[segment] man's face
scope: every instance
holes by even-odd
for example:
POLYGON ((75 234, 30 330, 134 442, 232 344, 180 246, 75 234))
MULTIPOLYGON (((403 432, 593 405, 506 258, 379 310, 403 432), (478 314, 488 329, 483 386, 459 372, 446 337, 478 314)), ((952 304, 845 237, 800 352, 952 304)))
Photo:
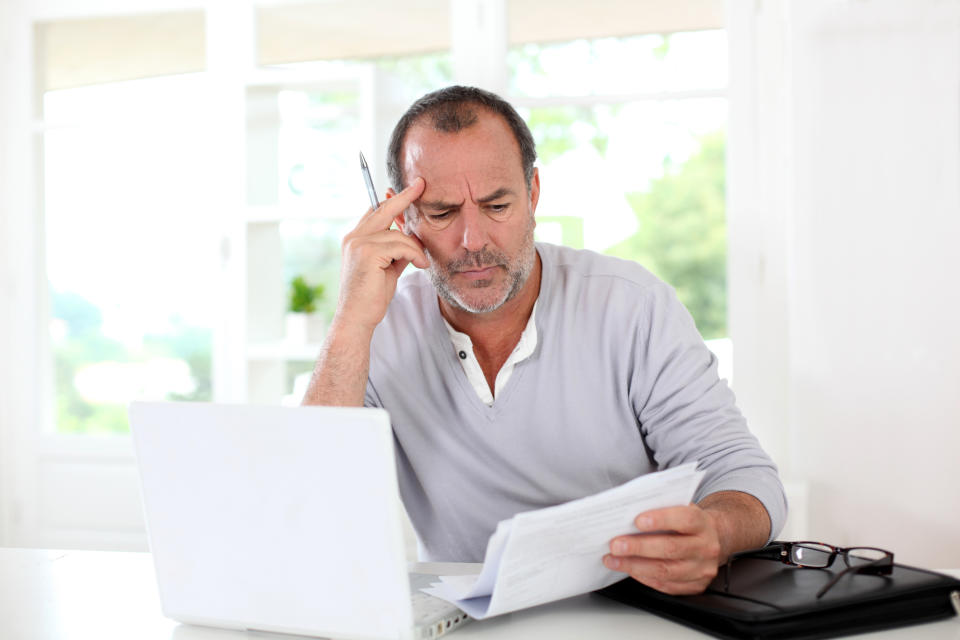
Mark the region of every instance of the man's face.
POLYGON ((425 180, 425 191, 406 214, 403 230, 419 237, 431 262, 428 271, 440 297, 453 306, 474 313, 484 313, 498 309, 522 289, 535 265, 536 254, 533 242, 534 212, 539 194, 539 176, 535 173, 529 192, 524 178, 519 147, 507 123, 499 116, 480 110, 477 122, 456 133, 437 132, 427 125, 414 125, 407 133, 403 149, 403 171, 407 184, 419 176, 425 180))

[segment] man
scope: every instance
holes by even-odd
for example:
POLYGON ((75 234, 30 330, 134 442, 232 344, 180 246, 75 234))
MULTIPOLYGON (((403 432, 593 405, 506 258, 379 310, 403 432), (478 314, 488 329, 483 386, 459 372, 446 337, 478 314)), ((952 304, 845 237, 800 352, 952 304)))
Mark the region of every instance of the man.
POLYGON ((692 320, 670 288, 635 263, 533 241, 540 182, 531 133, 512 107, 494 94, 467 87, 449 87, 420 98, 397 123, 390 146, 389 166, 393 187, 379 210, 368 211, 344 240, 340 301, 304 402, 308 404, 382 406, 390 412, 396 440, 401 492, 417 533, 424 560, 482 562, 487 539, 498 521, 518 513, 589 495, 650 472, 695 460, 706 473, 694 504, 637 514, 637 534, 612 539, 604 564, 660 591, 676 594, 701 593, 730 553, 763 545, 782 527, 787 508, 776 468, 751 435, 692 320), (409 263, 422 270, 397 280, 409 263))

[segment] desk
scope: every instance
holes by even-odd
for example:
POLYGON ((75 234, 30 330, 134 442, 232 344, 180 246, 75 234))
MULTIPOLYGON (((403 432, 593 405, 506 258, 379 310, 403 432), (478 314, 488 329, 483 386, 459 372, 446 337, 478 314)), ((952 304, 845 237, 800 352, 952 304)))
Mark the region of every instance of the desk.
MULTIPOLYGON (((230 631, 179 624, 162 617, 150 554, 142 553, 0 549, 0 637, 4 640, 132 640, 289 640, 295 636, 274 634, 230 631)), ((500 640, 515 638, 562 640, 643 638, 662 640, 709 637, 636 609, 593 595, 584 595, 488 620, 470 622, 449 637, 459 640, 500 640)), ((952 618, 934 623, 857 636, 861 639, 960 640, 960 619, 952 618)), ((435 568, 431 565, 418 565, 419 570, 435 568)), ((960 570, 949 571, 960 578, 960 570)))

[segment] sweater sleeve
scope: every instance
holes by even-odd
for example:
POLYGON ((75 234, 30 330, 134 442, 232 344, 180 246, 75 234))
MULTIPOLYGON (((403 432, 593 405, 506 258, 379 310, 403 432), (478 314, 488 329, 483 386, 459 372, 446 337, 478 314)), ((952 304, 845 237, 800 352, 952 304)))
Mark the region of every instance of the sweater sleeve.
POLYGON ((695 502, 717 491, 734 490, 752 495, 763 504, 771 520, 770 540, 774 539, 784 525, 787 511, 786 499, 776 465, 761 447, 735 403, 734 395, 725 382, 718 377, 716 356, 709 351, 697 330, 693 319, 668 285, 658 283, 646 289, 637 318, 630 395, 644 440, 659 468, 669 468, 694 460, 699 462, 698 468, 706 474, 695 496, 695 502))
POLYGON ((383 404, 371 380, 368 377, 364 398, 364 407, 383 408, 383 404))

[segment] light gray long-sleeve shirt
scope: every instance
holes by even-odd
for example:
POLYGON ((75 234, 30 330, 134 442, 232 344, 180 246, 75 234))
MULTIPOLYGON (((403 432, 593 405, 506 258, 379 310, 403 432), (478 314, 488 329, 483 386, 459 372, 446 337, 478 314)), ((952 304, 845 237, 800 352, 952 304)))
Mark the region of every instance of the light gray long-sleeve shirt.
POLYGON ((670 288, 636 263, 538 242, 543 270, 535 320, 539 340, 533 354, 520 362, 491 407, 483 403, 469 383, 440 313, 436 291, 424 271, 413 272, 402 277, 386 316, 374 334, 365 404, 388 410, 395 436, 401 497, 417 531, 422 560, 482 562, 488 539, 499 521, 521 512, 557 504, 605 490, 644 474, 697 460, 706 474, 694 500, 718 491, 736 489, 761 500, 771 518, 771 539, 782 529, 786 516, 786 500, 776 467, 748 429, 729 388, 717 375, 717 360, 705 345, 691 317, 670 288))

